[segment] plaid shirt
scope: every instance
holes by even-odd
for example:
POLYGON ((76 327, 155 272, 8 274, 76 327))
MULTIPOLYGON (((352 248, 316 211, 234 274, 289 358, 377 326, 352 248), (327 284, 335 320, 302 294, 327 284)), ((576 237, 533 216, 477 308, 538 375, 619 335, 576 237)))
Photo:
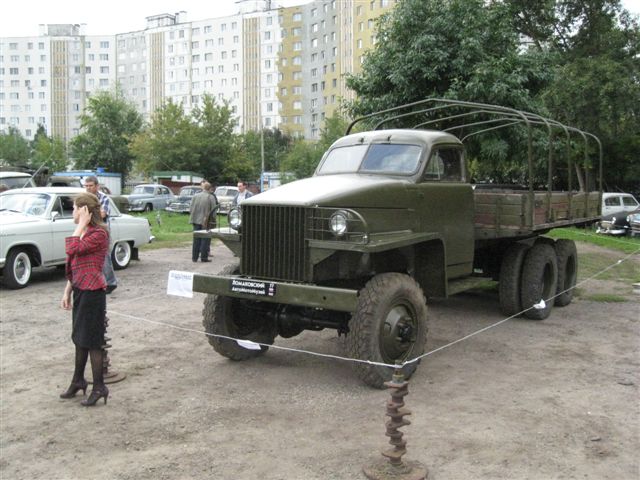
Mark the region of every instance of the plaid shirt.
POLYGON ((82 238, 78 237, 69 237, 65 238, 65 250, 67 255, 66 272, 66 278, 71 281, 73 286, 82 290, 97 290, 106 288, 106 282, 102 271, 109 244, 109 234, 102 228, 88 226, 87 230, 82 238))
POLYGON ((105 223, 109 224, 110 208, 109 196, 98 190, 97 194, 101 207, 101 208, 106 213, 106 217, 107 218, 103 219, 105 223))

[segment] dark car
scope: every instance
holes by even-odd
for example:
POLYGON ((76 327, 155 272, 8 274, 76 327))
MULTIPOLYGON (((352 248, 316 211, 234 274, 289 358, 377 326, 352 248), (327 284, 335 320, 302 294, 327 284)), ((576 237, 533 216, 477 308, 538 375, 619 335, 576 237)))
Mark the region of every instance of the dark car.
POLYGON ((192 200, 194 196, 202 191, 202 187, 195 185, 188 186, 182 187, 178 196, 170 202, 166 208, 167 211, 179 213, 189 213, 192 200))
POLYGON ((628 236, 629 235, 633 237, 640 236, 640 210, 627 216, 627 221, 629 224, 628 236))
POLYGON ((636 209, 635 211, 631 212, 622 211, 604 216, 600 222, 597 229, 597 233, 619 236, 623 236, 628 235, 633 236, 640 235, 640 209, 636 209), (633 222, 636 227, 632 228, 632 222, 633 222))

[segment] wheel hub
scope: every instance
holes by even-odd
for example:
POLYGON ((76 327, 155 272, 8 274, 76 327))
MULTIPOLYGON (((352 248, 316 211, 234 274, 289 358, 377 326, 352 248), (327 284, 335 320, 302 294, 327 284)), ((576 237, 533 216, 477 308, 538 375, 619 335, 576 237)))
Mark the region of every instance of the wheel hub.
POLYGON ((406 358, 415 343, 416 321, 407 306, 403 305, 395 305, 389 312, 383 326, 383 331, 381 337, 381 351, 385 362, 393 362, 393 361, 406 358))

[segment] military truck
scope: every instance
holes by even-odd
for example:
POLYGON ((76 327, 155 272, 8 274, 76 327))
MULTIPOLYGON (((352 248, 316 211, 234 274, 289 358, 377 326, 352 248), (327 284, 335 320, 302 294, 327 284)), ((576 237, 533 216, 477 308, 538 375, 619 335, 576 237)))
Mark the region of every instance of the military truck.
MULTIPOLYGON (((429 99, 367 115, 352 122, 345 136, 336 141, 323 156, 313 176, 256 195, 228 213, 230 227, 194 234, 220 239, 240 260, 217 275, 194 274, 193 291, 208 293, 204 303, 203 324, 215 351, 235 361, 262 355, 278 335, 287 339, 307 330, 334 329, 345 336, 350 357, 371 362, 354 363, 358 375, 366 384, 381 388, 393 370, 375 363, 392 364, 418 358, 425 350, 428 317, 426 298, 445 298, 488 279, 497 281, 502 314, 541 320, 549 316, 552 307, 570 304, 579 264, 573 241, 552 239, 542 236, 554 228, 594 223, 599 217, 602 187, 589 189, 602 156, 597 137, 535 114, 498 106, 441 99, 429 99), (530 178, 527 184, 475 184, 470 181, 464 144, 480 135, 508 128, 519 129, 524 142, 524 170, 530 178), (533 173, 542 165, 546 182, 543 189, 536 186, 533 173), (231 339, 243 339, 262 344, 259 349, 248 348, 231 339), (548 147, 542 157, 534 155, 534 142, 548 147), (350 133, 359 123, 370 126, 366 131, 350 133)), ((408 378, 417 368, 417 360, 402 367, 408 378)))

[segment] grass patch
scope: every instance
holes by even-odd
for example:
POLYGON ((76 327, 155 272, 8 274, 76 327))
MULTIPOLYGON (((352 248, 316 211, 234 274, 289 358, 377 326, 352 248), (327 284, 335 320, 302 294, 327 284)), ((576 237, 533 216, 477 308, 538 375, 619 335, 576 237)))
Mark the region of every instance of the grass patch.
MULTIPOLYGON (((610 266, 615 262, 615 257, 610 255, 603 255, 596 253, 585 253, 579 255, 579 268, 578 281, 588 278, 610 266)), ((640 271, 635 262, 629 261, 625 261, 603 272, 596 277, 599 280, 612 280, 619 281, 630 284, 640 282, 640 271)))
MULTIPOLYGON (((141 249, 154 249, 178 247, 191 244, 193 237, 193 228, 189 221, 189 215, 163 211, 157 211, 138 213, 132 213, 133 216, 147 218, 151 225, 152 234, 156 237, 153 243, 141 246, 141 249)), ((220 226, 227 226, 227 221, 226 216, 218 216, 218 221, 220 226)))
POLYGON ((597 234, 594 229, 586 228, 568 227, 570 228, 559 228, 551 230, 546 236, 556 239, 562 238, 589 243, 604 247, 609 249, 621 251, 629 254, 640 251, 640 237, 616 237, 608 235, 597 234))
POLYGON ((618 303, 627 302, 628 300, 624 297, 618 295, 612 294, 592 294, 582 298, 587 300, 598 302, 611 303, 618 303))

